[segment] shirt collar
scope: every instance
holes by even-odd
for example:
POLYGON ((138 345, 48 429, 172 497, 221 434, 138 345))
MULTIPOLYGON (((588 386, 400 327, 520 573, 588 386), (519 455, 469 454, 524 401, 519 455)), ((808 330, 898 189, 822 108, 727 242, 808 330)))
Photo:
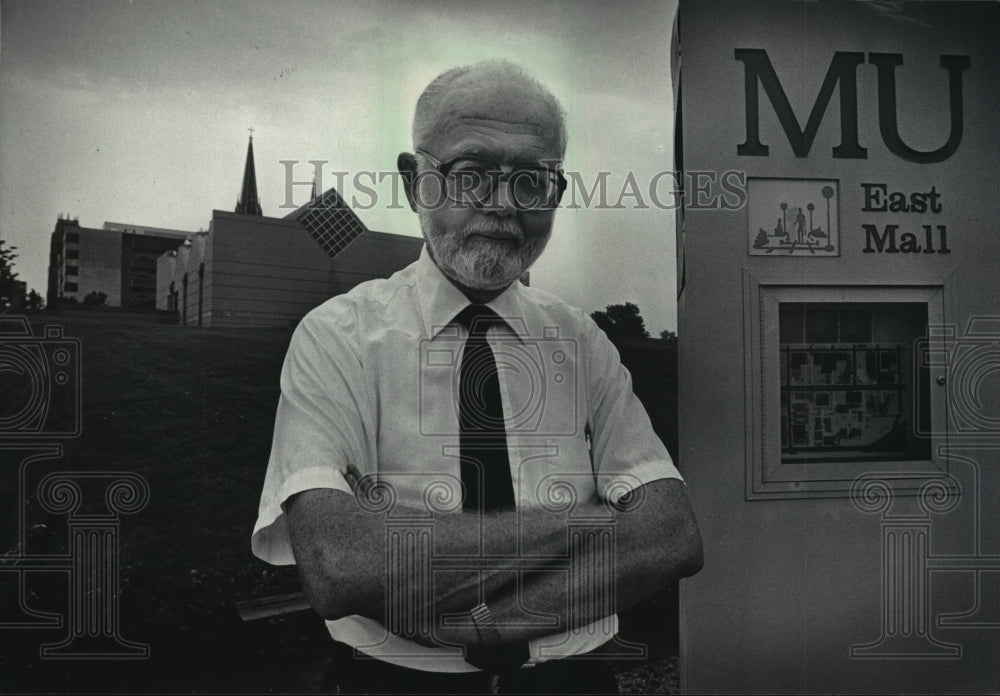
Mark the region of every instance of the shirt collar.
MULTIPOLYGON (((418 291, 426 335, 433 339, 452 322, 456 315, 470 303, 469 299, 444 275, 431 258, 426 243, 416 264, 418 291)), ((501 294, 485 305, 490 308, 505 321, 512 331, 522 340, 528 337, 529 331, 526 321, 525 302, 520 281, 515 281, 501 294)))

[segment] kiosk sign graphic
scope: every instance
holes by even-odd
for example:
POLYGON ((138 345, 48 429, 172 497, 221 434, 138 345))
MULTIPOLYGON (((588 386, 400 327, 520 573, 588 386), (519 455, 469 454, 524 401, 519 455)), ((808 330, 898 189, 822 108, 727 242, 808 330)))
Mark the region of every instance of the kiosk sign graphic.
POLYGON ((747 192, 748 242, 750 255, 839 256, 839 251, 838 184, 837 180, 811 179, 781 179, 747 178, 747 192))

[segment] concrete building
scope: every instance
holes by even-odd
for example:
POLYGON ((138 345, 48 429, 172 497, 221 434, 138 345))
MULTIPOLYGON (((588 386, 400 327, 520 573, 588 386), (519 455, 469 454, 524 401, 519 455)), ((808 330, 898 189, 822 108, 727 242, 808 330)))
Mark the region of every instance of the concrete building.
POLYGON ((154 309, 156 281, 155 274, 157 257, 190 236, 191 232, 126 223, 105 222, 101 229, 81 227, 78 220, 60 216, 50 239, 50 256, 47 301, 48 306, 80 302, 90 293, 105 293, 105 305, 133 309, 154 309))
POLYGON ((177 311, 180 324, 211 326, 287 326, 333 295, 343 293, 365 280, 387 277, 418 258, 423 239, 368 230, 333 188, 284 218, 263 217, 257 194, 251 137, 239 200, 233 213, 215 210, 207 232, 199 233, 159 258, 156 267, 156 308, 177 311))

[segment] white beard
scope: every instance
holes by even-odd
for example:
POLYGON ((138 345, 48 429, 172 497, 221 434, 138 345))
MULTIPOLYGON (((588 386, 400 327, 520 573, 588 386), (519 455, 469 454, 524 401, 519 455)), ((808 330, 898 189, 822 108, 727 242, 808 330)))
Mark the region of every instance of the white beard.
POLYGON ((446 276, 469 288, 480 290, 498 290, 506 287, 523 275, 544 250, 550 234, 526 240, 520 225, 512 218, 476 219, 459 232, 439 232, 433 229, 433 219, 421 209, 419 216, 422 229, 434 261, 446 276), (499 240, 493 240, 474 235, 478 233, 493 233, 510 238, 499 240))

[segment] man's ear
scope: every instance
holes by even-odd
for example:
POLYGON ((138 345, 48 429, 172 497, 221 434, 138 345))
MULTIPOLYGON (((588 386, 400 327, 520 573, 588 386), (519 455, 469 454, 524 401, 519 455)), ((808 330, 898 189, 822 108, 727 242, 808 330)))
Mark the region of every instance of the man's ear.
POLYGON ((407 198, 412 211, 416 212, 416 200, 414 190, 414 186, 416 181, 417 167, 417 163, 415 155, 411 153, 403 152, 398 155, 397 162, 397 167, 403 181, 404 189, 407 198))

